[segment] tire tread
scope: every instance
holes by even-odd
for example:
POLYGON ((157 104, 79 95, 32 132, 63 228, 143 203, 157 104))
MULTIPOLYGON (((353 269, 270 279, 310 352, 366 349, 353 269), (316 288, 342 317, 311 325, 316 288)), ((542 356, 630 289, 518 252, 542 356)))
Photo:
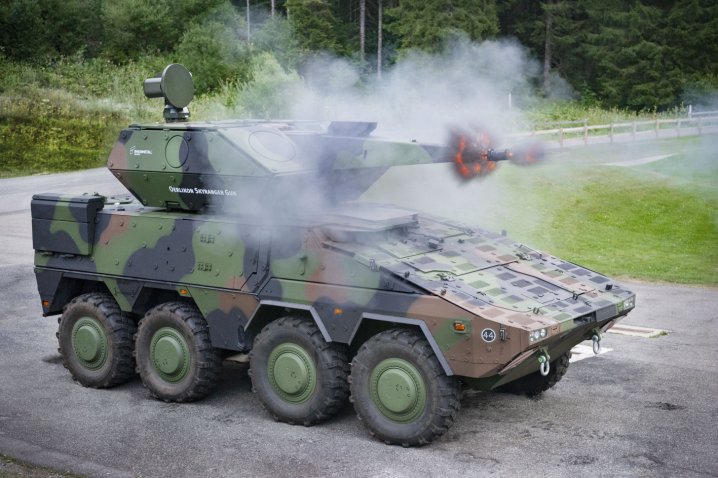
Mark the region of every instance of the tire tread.
POLYGON ((193 305, 181 302, 167 302, 150 309, 140 321, 138 327, 138 331, 135 337, 143 333, 144 328, 148 327, 155 317, 160 316, 166 313, 176 317, 186 324, 194 338, 194 343, 199 353, 199 357, 194 357, 197 367, 197 372, 192 382, 182 394, 172 397, 163 395, 149 386, 144 376, 143 383, 153 397, 168 402, 176 402, 181 403, 195 401, 205 397, 217 387, 220 378, 222 362, 219 352, 212 346, 207 323, 197 308, 193 305))
POLYGON ((62 346, 62 342, 65 338, 61 333, 64 317, 75 308, 87 306, 104 316, 106 324, 109 329, 109 336, 115 362, 111 367, 108 374, 101 381, 91 380, 81 376, 70 370, 74 380, 89 388, 110 388, 124 383, 131 379, 135 376, 134 344, 133 337, 137 327, 134 321, 123 313, 115 300, 109 293, 99 292, 91 292, 76 297, 64 306, 62 315, 58 320, 59 327, 57 335, 61 345, 58 350, 63 357, 64 366, 69 369, 68 364, 70 350, 65 350, 62 346))
POLYGON ((346 347, 336 344, 326 342, 318 327, 311 321, 301 317, 293 316, 285 316, 270 323, 256 336, 253 348, 250 354, 250 365, 249 374, 253 382, 252 392, 260 396, 260 403, 275 421, 280 421, 295 425, 311 426, 320 423, 337 414, 347 403, 349 395, 348 377, 349 373, 349 361, 346 347), (313 345, 319 358, 319 362, 328 364, 329 379, 324 381, 324 390, 323 405, 312 411, 313 412, 300 420, 290 416, 270 409, 257 391, 255 381, 259 379, 252 364, 255 357, 255 350, 269 340, 275 333, 287 329, 294 329, 308 338, 313 345))
POLYGON ((438 396, 436 400, 437 406, 423 430, 411 437, 399 439, 377 432, 365 418, 356 403, 363 398, 358 396, 359 390, 352 389, 350 400, 354 403, 358 419, 364 423, 369 429, 369 433, 387 444, 399 444, 405 447, 426 445, 446 433, 453 424, 460 408, 461 391, 459 381, 446 375, 430 345, 423 336, 415 330, 402 328, 397 328, 381 332, 366 341, 360 348, 352 363, 352 375, 349 379, 350 385, 354 383, 354 372, 363 368, 368 370, 367 363, 377 350, 397 345, 404 346, 411 350, 417 361, 421 361, 429 367, 432 376, 427 379, 438 381, 438 396))

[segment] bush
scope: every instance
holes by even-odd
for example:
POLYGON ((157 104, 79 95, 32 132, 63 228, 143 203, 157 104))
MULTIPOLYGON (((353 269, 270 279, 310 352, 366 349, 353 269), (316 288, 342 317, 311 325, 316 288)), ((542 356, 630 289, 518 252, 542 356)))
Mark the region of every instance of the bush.
POLYGON ((241 84, 238 90, 238 105, 251 116, 258 118, 285 118, 290 115, 294 89, 301 83, 299 76, 294 70, 285 71, 274 55, 268 52, 263 52, 252 59, 252 67, 253 77, 252 81, 241 84))
POLYGON ((292 30, 291 26, 287 19, 281 16, 277 15, 266 20, 259 29, 254 31, 252 37, 253 47, 260 51, 265 51, 272 52, 283 68, 288 69, 296 69, 302 54, 298 41, 292 30))
POLYGON ((166 52, 174 46, 181 32, 173 22, 172 9, 171 4, 166 0, 157 0, 149 3, 144 0, 115 0, 111 2, 103 2, 102 11, 102 20, 105 26, 106 36, 105 55, 113 61, 123 62, 138 58, 145 53, 166 52))
POLYGON ((250 73, 250 57, 248 45, 240 38, 242 21, 235 17, 235 25, 213 19, 191 26, 184 34, 176 50, 176 56, 179 62, 188 67, 193 74, 196 94, 201 94, 217 90, 223 82, 234 83, 248 80, 250 73))
POLYGON ((43 13, 43 8, 41 2, 37 1, 12 0, 0 9, 0 51, 14 59, 26 59, 44 56, 49 53, 49 46, 46 38, 47 26, 43 13))

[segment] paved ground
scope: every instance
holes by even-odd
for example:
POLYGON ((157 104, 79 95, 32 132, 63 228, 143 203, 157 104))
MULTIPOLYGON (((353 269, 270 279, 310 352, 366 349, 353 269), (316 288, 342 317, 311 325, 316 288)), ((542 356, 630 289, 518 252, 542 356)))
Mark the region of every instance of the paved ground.
POLYGON ((322 476, 395 477, 424 476, 511 476, 531 474, 539 476, 666 476, 697 477, 718 475, 718 289, 629 283, 638 292, 638 307, 625 323, 667 329, 670 334, 652 339, 607 334, 604 344, 613 351, 572 364, 564 381, 539 399, 494 394, 466 393, 459 421, 447 435, 429 447, 409 449, 386 446, 371 439, 349 408, 325 425, 311 428, 295 427, 270 421, 253 395, 244 366, 227 364, 219 391, 196 404, 167 404, 150 399, 138 380, 109 391, 86 390, 74 383, 60 361, 55 340, 56 318, 42 318, 32 273, 29 202, 32 191, 93 192, 122 192, 121 188, 105 170, 0 181, 0 453, 46 466, 94 476, 246 476, 301 477, 322 476))

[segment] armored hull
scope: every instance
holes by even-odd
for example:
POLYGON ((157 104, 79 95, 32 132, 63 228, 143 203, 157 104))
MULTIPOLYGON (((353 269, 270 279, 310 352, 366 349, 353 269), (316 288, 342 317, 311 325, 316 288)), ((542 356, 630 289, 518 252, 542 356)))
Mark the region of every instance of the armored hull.
POLYGON ((60 217, 62 209, 92 197, 67 198, 38 195, 34 201, 37 276, 46 315, 60 313, 69 291, 83 282, 102 282, 125 311, 141 316, 162 296, 178 295, 194 302, 208 322, 213 347, 237 351, 250 351, 252 335, 264 326, 263 310, 282 308, 308 311, 327 341, 352 344, 363 323, 374 321, 417 325, 424 331, 447 374, 485 380, 489 389, 540 367, 535 358, 544 351, 554 358, 609 325, 632 309, 634 295, 603 275, 530 248, 502 235, 387 205, 349 204, 289 220, 249 215, 196 214, 145 207, 127 198, 110 198, 94 216, 93 239, 79 231, 84 222, 42 219, 41 204, 53 204, 52 218, 60 217))

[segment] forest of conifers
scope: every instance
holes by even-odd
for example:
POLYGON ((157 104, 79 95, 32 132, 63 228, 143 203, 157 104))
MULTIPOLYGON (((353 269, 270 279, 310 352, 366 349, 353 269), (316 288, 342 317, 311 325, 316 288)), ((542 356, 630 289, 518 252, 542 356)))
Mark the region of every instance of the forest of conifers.
POLYGON ((554 78, 563 77, 579 100, 600 106, 625 108, 636 111, 662 110, 690 103, 698 105, 718 89, 718 2, 707 0, 278 0, 14 0, 3 0, 0 10, 0 60, 43 66, 62 59, 81 62, 98 58, 119 65, 154 57, 183 62, 195 73, 199 93, 211 91, 223 84, 248 81, 252 75, 251 59, 258 54, 273 54, 284 69, 301 72, 306 58, 324 53, 350 59, 367 77, 380 74, 413 48, 437 54, 460 38, 476 41, 511 38, 529 51, 539 66, 534 82, 537 92, 550 96, 554 78))

